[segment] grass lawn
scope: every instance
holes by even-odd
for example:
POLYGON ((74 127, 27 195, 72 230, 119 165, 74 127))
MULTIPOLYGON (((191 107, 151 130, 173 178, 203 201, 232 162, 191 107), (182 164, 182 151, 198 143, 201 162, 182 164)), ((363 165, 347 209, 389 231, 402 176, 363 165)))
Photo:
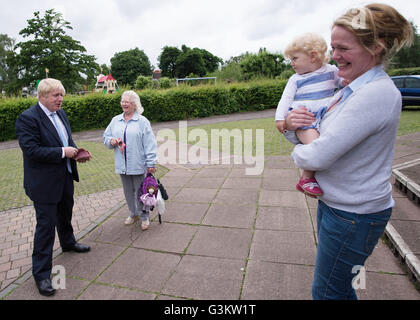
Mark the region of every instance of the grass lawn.
POLYGON ((398 135, 404 135, 420 131, 420 106, 418 107, 409 106, 404 108, 402 114, 401 112, 401 117, 398 131, 398 135))

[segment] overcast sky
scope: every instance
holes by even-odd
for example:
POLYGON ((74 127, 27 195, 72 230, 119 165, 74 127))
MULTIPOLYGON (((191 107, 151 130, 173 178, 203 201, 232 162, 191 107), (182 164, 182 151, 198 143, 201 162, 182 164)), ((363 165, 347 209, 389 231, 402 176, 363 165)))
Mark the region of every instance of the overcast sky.
POLYGON ((392 0, 374 1, 340 0, 215 0, 208 1, 200 0, 55 0, 1 0, 0 19, 0 33, 4 33, 18 42, 24 40, 19 35, 19 31, 26 27, 28 20, 34 17, 33 12, 40 11, 42 17, 45 11, 52 8, 63 14, 63 18, 71 24, 74 30, 68 30, 67 34, 79 41, 87 49, 87 53, 96 57, 96 63, 110 65, 110 60, 115 53, 128 50, 137 47, 145 52, 153 66, 158 67, 157 59, 164 46, 175 46, 179 48, 184 44, 191 48, 196 47, 204 49, 225 60, 245 52, 258 52, 259 48, 264 47, 271 52, 282 52, 289 41, 299 34, 310 31, 322 34, 329 44, 330 27, 334 19, 351 8, 374 2, 382 2, 392 5, 409 20, 420 26, 420 0, 392 0))

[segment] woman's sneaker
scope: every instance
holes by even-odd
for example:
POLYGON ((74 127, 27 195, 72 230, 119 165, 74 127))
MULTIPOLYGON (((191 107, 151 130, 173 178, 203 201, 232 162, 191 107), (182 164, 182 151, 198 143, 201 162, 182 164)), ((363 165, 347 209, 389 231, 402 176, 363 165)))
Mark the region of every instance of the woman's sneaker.
POLYGON ((300 179, 297 185, 296 186, 297 190, 298 190, 302 192, 311 197, 315 198, 323 195, 323 192, 316 180, 315 178, 311 178, 309 179, 300 179))
POLYGON ((141 229, 144 231, 148 229, 150 224, 150 222, 148 218, 147 220, 143 221, 142 221, 141 225, 141 229))
POLYGON ((136 216, 133 218, 129 216, 125 221, 125 225, 130 225, 132 224, 139 219, 139 216, 136 216))

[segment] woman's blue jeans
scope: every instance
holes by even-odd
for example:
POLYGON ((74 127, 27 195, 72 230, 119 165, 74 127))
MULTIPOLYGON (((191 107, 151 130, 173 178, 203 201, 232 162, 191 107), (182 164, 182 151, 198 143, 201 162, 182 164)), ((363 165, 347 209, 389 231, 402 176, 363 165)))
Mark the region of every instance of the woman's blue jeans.
MULTIPOLYGON (((318 243, 314 276, 312 287, 312 295, 314 300, 323 300, 327 299, 344 300, 356 300, 357 296, 352 284, 353 279, 357 276, 356 270, 361 270, 357 266, 364 267, 365 260, 369 257, 383 232, 391 216, 392 208, 390 208, 380 212, 368 214, 357 214, 340 210, 330 207, 319 200, 317 214, 317 223, 318 243)), ((366 279, 366 284, 368 287, 368 279, 366 279)))

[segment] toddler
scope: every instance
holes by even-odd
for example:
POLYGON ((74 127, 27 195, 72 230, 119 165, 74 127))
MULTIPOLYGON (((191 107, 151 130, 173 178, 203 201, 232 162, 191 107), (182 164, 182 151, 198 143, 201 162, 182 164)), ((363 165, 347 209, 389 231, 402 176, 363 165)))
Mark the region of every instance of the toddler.
MULTIPOLYGON (((338 68, 333 65, 327 64, 329 58, 327 54, 327 44, 325 40, 317 34, 311 33, 307 33, 298 37, 288 45, 285 51, 286 58, 290 59, 292 67, 296 72, 289 80, 284 90, 280 101, 277 107, 275 118, 277 128, 281 133, 285 133, 285 119, 289 111, 297 108, 304 107, 314 114, 316 119, 312 125, 308 127, 302 127, 295 131, 299 140, 304 144, 308 144, 319 137, 319 124, 322 117, 327 110, 326 104, 334 94, 336 88, 340 86, 342 82, 338 76, 338 68)), ((323 193, 316 180, 313 171, 304 170, 296 188, 300 191, 312 197, 321 196, 323 193)))

